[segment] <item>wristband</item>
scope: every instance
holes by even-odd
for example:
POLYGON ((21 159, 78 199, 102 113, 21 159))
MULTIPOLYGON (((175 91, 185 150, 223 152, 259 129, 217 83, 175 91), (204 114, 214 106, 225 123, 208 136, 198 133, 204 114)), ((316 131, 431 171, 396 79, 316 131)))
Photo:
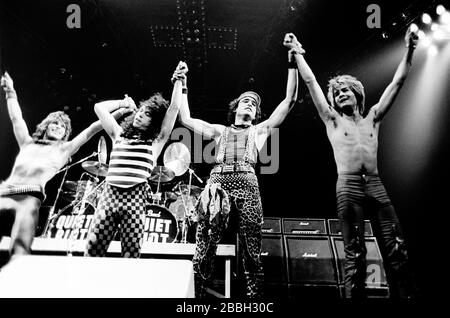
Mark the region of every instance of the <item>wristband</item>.
POLYGON ((6 91, 6 99, 12 98, 17 99, 17 95, 15 91, 16 90, 10 90, 6 91))
POLYGON ((182 94, 187 94, 188 92, 188 88, 182 88, 182 94))

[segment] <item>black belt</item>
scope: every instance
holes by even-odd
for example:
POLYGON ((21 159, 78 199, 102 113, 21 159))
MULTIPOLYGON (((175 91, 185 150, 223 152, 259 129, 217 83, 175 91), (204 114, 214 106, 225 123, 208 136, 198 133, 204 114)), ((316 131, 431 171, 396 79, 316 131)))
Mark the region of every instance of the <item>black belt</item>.
POLYGON ((250 166, 244 165, 221 165, 223 166, 218 166, 214 167, 211 171, 211 173, 224 173, 243 172, 248 172, 255 173, 254 168, 250 166))

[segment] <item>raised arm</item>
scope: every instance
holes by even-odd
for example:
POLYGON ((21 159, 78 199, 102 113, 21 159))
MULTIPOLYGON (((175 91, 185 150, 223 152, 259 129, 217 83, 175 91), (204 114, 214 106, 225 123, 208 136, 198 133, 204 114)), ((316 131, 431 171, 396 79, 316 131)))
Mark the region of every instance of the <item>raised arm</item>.
POLYGON ((179 121, 186 127, 208 138, 213 139, 221 135, 222 132, 225 127, 223 125, 215 124, 211 124, 205 121, 198 119, 191 118, 188 102, 187 91, 188 93, 187 82, 187 76, 176 71, 174 74, 173 78, 178 78, 182 79, 182 102, 180 107, 179 116, 179 121))
POLYGON ((102 125, 100 121, 95 121, 97 122, 92 123, 89 127, 85 129, 69 142, 67 143, 68 151, 69 156, 71 156, 77 152, 81 146, 91 139, 95 134, 102 130, 102 125))
POLYGON ((417 46, 418 38, 417 30, 414 30, 411 25, 407 31, 405 36, 406 50, 400 63, 396 71, 392 81, 387 87, 383 93, 379 101, 376 105, 372 107, 371 112, 374 112, 374 119, 379 122, 389 110, 398 94, 406 79, 408 74, 411 67, 413 54, 414 50, 417 46))
POLYGON ((118 123, 116 119, 121 116, 136 109, 136 106, 134 102, 130 97, 126 96, 123 100, 112 100, 100 102, 95 104, 94 110, 96 114, 100 120, 102 126, 111 138, 114 141, 120 134, 122 129, 118 123), (111 113, 115 112, 118 111, 114 117, 111 113))
POLYGON ((23 145, 32 141, 32 138, 29 134, 28 128, 23 118, 21 109, 18 101, 16 92, 14 88, 13 81, 7 72, 1 77, 1 85, 5 91, 9 116, 12 123, 15 136, 19 146, 20 147, 24 146, 23 145))
POLYGON ((290 49, 288 53, 288 75, 286 89, 286 95, 282 102, 278 105, 269 118, 258 125, 259 128, 272 129, 278 127, 284 120, 294 104, 295 104, 297 98, 298 86, 298 76, 297 67, 292 65, 295 65, 294 56, 295 46, 294 40, 297 41, 295 37, 291 32, 285 35, 283 45, 290 49))
MULTIPOLYGON (((163 147, 167 141, 171 133, 173 128, 182 102, 181 98, 182 90, 182 84, 181 79, 175 79, 170 104, 167 110, 161 126, 161 130, 158 136, 153 144, 153 148, 155 153, 155 157, 158 157, 163 147)), ((177 70, 186 64, 181 62, 177 65, 177 70)), ((187 67, 182 71, 187 73, 187 67)))
MULTIPOLYGON (((93 123, 85 129, 69 142, 68 141, 67 146, 69 156, 71 156, 77 152, 81 146, 91 139, 94 135, 103 129, 102 125, 100 120, 93 123)), ((122 109, 118 109, 112 113, 113 118, 116 120, 123 116, 124 111, 123 113, 122 109)))
POLYGON ((318 111, 319 115, 324 122, 330 119, 334 119, 336 115, 336 111, 329 105, 323 92, 317 81, 315 76, 305 59, 303 54, 305 53, 300 43, 297 42, 300 48, 296 52, 295 56, 295 60, 297 64, 300 75, 305 83, 308 89, 312 99, 315 106, 318 111))

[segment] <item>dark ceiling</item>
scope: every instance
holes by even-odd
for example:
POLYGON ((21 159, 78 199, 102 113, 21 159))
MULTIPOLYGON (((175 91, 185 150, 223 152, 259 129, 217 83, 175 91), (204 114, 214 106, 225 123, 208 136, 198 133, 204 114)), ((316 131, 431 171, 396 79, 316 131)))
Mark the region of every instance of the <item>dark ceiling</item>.
MULTIPOLYGON (((4 41, 2 68, 8 70, 22 87, 33 82, 48 107, 41 108, 68 106, 74 109, 88 107, 94 101, 105 98, 119 98, 126 93, 136 98, 144 98, 154 91, 161 91, 170 97, 170 76, 179 60, 186 60, 190 67, 189 80, 191 104, 192 109, 222 110, 225 104, 245 89, 255 89, 262 95, 264 112, 269 113, 283 96, 285 80, 286 51, 282 44, 285 32, 295 32, 307 50, 309 62, 313 65, 318 76, 338 71, 339 66, 352 58, 369 37, 375 37, 371 44, 382 42, 380 29, 369 29, 366 25, 368 1, 282 0, 218 0, 212 1, 158 0, 88 0, 82 1, 48 0, 38 1, 12 0, 2 2, 1 16, 4 41), (70 14, 66 12, 67 5, 78 4, 81 10, 81 28, 68 29, 66 21, 70 14)), ((411 1, 384 1, 377 2, 381 9, 383 27, 407 8, 411 1)), ((415 1, 414 7, 426 6, 420 1, 415 1)), ((396 27, 400 32, 406 23, 396 27)))

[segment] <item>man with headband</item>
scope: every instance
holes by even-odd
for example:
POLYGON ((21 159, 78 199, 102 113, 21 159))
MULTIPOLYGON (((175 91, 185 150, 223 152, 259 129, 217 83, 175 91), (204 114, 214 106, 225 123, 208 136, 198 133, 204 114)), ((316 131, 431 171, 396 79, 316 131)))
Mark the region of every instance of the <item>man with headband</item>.
POLYGON ((68 161, 71 156, 76 153, 81 146, 88 141, 91 137, 102 129, 99 121, 92 124, 72 140, 68 141, 70 135, 72 131, 71 122, 68 116, 61 111, 51 113, 38 125, 34 134, 30 136, 27 126, 23 118, 20 106, 18 102, 12 79, 6 72, 1 79, 1 84, 6 94, 8 112, 13 126, 14 134, 20 149, 15 161, 11 174, 4 182, 0 183, 0 223, 2 223, 0 237, 9 233, 9 226, 5 226, 5 220, 13 218, 14 222, 11 231, 11 237, 10 252, 11 256, 23 254, 30 254, 39 214, 39 209, 45 197, 45 186, 48 181, 53 178, 68 161))
POLYGON ((338 175, 336 188, 337 202, 337 210, 341 226, 345 252, 345 297, 350 298, 365 298, 366 262, 366 248, 364 238, 364 211, 370 207, 374 213, 375 227, 379 233, 378 241, 387 267, 386 269, 392 297, 411 298, 414 289, 408 262, 407 252, 399 222, 392 204, 378 175, 377 161, 378 135, 380 122, 392 105, 404 82, 411 66, 412 58, 418 39, 416 32, 409 28, 405 36, 406 50, 392 81, 385 90, 377 104, 365 111, 365 97, 363 85, 355 77, 348 75, 336 76, 329 81, 328 90, 328 103, 313 73, 307 64, 302 54, 295 55, 301 76, 306 84, 320 116, 326 127, 328 137, 333 149, 338 175))
MULTIPOLYGON (((246 288, 246 298, 262 297, 263 270, 260 258, 262 237, 261 226, 263 219, 263 214, 258 182, 254 169, 258 155, 270 134, 281 124, 296 101, 297 95, 298 74, 292 51, 293 34, 287 34, 283 44, 290 49, 288 54, 289 62, 288 76, 285 97, 268 119, 260 123, 261 111, 261 98, 257 93, 250 91, 243 93, 229 104, 228 120, 230 125, 211 124, 202 120, 192 118, 188 107, 186 75, 181 74, 184 86, 183 93, 183 102, 181 106, 179 119, 183 125, 208 138, 215 140, 218 150, 215 157, 215 165, 211 172, 209 181, 201 195, 196 208, 196 212, 198 221, 196 239, 196 249, 193 261, 194 265, 196 296, 200 298, 205 297, 205 292, 213 270, 213 262, 217 245, 222 238, 228 223, 237 225, 237 229, 231 228, 232 232, 237 231, 239 240, 239 247, 241 264, 244 272, 246 288)), ((174 78, 181 77, 176 71, 174 78)))

